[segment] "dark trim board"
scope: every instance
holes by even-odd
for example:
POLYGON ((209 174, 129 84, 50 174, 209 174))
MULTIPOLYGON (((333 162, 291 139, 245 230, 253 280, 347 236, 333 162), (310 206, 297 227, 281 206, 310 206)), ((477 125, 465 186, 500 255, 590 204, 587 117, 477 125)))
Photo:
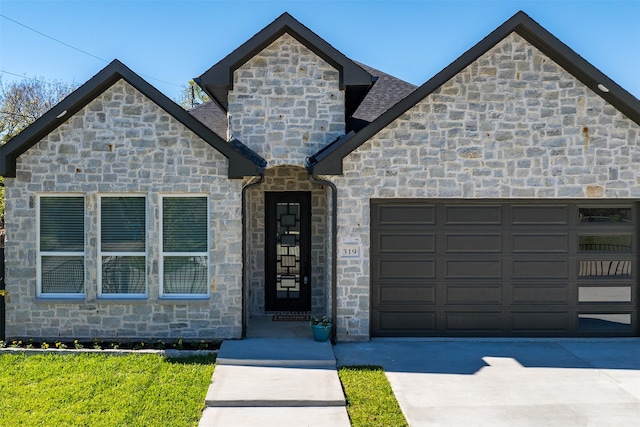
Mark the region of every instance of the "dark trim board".
POLYGON ((537 336, 554 337, 639 336, 638 239, 638 202, 633 200, 485 200, 371 199, 370 285, 371 289, 371 336, 537 336))

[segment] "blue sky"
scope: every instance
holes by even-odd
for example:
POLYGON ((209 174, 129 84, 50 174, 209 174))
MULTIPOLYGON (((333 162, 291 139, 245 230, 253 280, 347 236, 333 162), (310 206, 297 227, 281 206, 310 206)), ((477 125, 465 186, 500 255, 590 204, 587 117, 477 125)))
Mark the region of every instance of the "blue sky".
POLYGON ((640 0, 492 0, 435 0, 391 1, 359 0, 237 1, 229 0, 187 1, 138 0, 128 1, 60 1, 0 0, 0 38, 0 76, 5 82, 17 79, 15 75, 67 82, 83 83, 116 57, 172 99, 178 99, 181 86, 205 71, 285 11, 292 15, 347 56, 415 84, 422 84, 521 9, 593 65, 640 99, 640 0), (76 48, 71 48, 24 27, 13 20, 76 48))

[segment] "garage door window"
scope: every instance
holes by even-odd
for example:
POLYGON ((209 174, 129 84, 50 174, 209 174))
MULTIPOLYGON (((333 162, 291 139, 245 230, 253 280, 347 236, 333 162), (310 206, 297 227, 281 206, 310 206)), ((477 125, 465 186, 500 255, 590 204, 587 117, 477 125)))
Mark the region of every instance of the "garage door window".
POLYGON ((602 332, 631 332, 631 314, 595 313, 589 313, 587 314, 579 314, 578 331, 595 333, 602 332))
POLYGON ((582 252, 604 251, 611 252, 626 252, 630 253, 632 250, 632 235, 579 235, 579 251, 582 252))
POLYGON ((599 223, 603 222, 608 223, 632 223, 632 215, 631 208, 599 208, 587 207, 585 208, 579 208, 579 212, 580 222, 583 223, 594 222, 599 223))

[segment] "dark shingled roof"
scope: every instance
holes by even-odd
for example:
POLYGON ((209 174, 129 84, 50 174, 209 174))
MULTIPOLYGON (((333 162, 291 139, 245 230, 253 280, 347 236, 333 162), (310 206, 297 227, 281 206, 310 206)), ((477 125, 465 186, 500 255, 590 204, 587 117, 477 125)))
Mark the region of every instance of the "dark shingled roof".
MULTIPOLYGON (((417 86, 361 63, 355 62, 361 67, 378 79, 373 86, 354 114, 353 118, 347 118, 347 132, 351 130, 358 130, 367 125, 409 94, 415 90, 417 86)), ((187 111, 222 138, 227 140, 228 123, 226 113, 214 102, 208 101, 187 111)))
POLYGON ((403 99, 417 88, 417 86, 390 75, 367 65, 357 62, 356 63, 372 75, 378 79, 369 92, 352 117, 355 119, 371 122, 385 112, 391 107, 403 99))
POLYGON ((218 135, 222 139, 227 140, 228 121, 226 113, 213 101, 207 101, 188 110, 190 114, 218 135))

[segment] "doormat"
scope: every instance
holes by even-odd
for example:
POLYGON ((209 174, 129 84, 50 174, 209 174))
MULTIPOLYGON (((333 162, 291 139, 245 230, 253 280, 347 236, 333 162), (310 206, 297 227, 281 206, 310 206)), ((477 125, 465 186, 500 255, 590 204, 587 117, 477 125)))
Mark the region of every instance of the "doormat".
POLYGON ((272 320, 275 321, 309 321, 309 315, 301 314, 274 314, 272 320))

